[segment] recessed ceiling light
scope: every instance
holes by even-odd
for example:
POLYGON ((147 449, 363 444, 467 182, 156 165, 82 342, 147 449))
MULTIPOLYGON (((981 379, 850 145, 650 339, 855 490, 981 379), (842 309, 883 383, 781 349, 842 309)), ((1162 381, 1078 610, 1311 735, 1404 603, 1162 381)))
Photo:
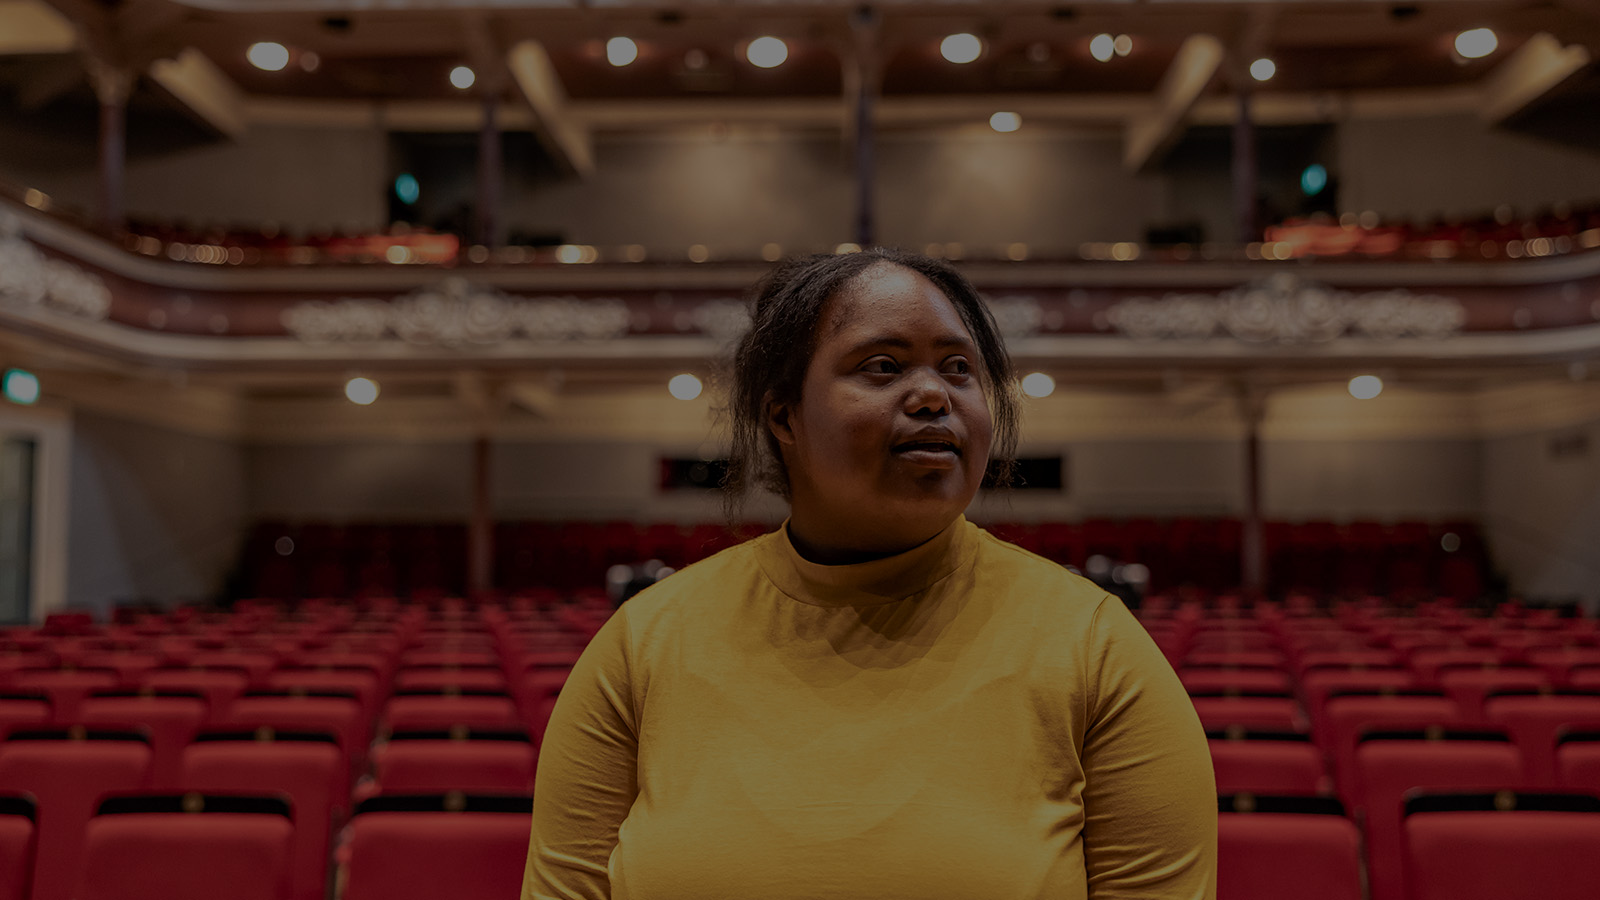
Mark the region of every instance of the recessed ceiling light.
POLYGON ((994 112, 989 121, 990 126, 995 132, 1008 133, 1017 131, 1021 124, 1021 118, 1018 113, 1007 111, 994 112))
POLYGON ((968 33, 957 33, 945 37, 941 43, 941 53, 945 59, 953 63, 964 64, 972 62, 979 58, 983 49, 981 40, 975 35, 968 33))
POLYGON ((1109 34, 1102 33, 1094 37, 1090 42, 1089 48, 1092 57, 1098 61, 1103 62, 1109 61, 1115 55, 1115 39, 1109 34))
POLYGON ((627 66, 636 60, 638 56, 638 47, 634 41, 627 37, 619 36, 610 38, 606 44, 606 54, 608 62, 615 67, 627 66))
POLYGON ((1268 58, 1259 58, 1252 62, 1249 68, 1251 76, 1259 82, 1264 82, 1274 78, 1276 71, 1276 65, 1274 61, 1268 58))
POLYGON ((250 63, 260 69, 267 71, 280 71, 288 65, 289 59, 289 50, 283 45, 276 42, 258 42, 250 46, 247 51, 247 58, 250 63))
POLYGON ((1494 31, 1488 28, 1478 28, 1464 31, 1457 35, 1454 42, 1455 51, 1463 57, 1470 59, 1476 59, 1488 56, 1496 50, 1498 45, 1498 38, 1494 31))
POLYGON ((461 65, 452 69, 449 76, 450 83, 458 89, 465 90, 471 87, 475 83, 476 77, 475 72, 469 66, 461 65))
POLYGON ((746 55, 750 63, 760 68, 774 68, 783 64, 788 56, 788 48, 784 41, 778 38, 769 36, 764 36, 751 41, 747 48, 746 55))

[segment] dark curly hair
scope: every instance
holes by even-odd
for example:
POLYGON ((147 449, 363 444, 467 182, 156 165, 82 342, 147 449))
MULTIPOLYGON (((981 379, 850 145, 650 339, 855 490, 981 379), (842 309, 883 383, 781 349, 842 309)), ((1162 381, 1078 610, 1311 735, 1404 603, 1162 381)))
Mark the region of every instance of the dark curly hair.
POLYGON ((995 484, 1009 485, 1018 433, 1019 405, 1011 361, 989 308, 966 277, 944 261, 893 248, 870 248, 857 253, 798 256, 781 262, 756 285, 750 306, 751 326, 737 346, 731 365, 728 415, 732 431, 729 464, 723 484, 731 515, 750 486, 760 484, 788 499, 788 476, 774 437, 766 425, 768 403, 797 404, 806 371, 817 346, 820 316, 827 301, 859 276, 878 265, 891 264, 916 272, 931 281, 953 304, 977 346, 984 375, 983 383, 994 426, 990 471, 995 484))

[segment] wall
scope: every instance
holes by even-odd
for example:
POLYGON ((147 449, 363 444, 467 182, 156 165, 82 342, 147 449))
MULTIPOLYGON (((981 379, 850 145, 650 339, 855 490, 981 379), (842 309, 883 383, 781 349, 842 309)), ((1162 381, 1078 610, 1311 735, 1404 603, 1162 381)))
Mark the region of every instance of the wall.
POLYGON ((138 599, 169 601, 206 597, 220 590, 238 552, 247 520, 243 455, 232 443, 80 411, 74 416, 68 549, 67 607, 103 611, 114 602, 138 599))
POLYGON ((1546 428, 1491 438, 1484 443, 1485 521, 1497 563, 1509 573, 1515 590, 1532 597, 1581 598, 1592 613, 1600 613, 1600 419, 1583 425, 1561 428, 1546 428), (1554 454, 1552 442, 1587 441, 1585 453, 1554 454))
POLYGON ((1441 213, 1478 214, 1508 203, 1524 214, 1560 202, 1600 201, 1600 154, 1588 154, 1514 133, 1490 130, 1474 117, 1452 116, 1435 118, 1351 120, 1340 125, 1336 142, 1336 164, 1332 172, 1342 180, 1340 206, 1346 210, 1374 210, 1385 216, 1427 217, 1441 213))

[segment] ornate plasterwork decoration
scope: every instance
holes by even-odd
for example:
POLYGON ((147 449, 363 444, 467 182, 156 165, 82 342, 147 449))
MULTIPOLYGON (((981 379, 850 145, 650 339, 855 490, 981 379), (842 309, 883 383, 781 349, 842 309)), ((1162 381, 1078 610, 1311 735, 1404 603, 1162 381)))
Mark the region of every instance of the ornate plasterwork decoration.
POLYGON ((1010 296, 998 298, 985 298, 988 306, 1002 335, 1007 338, 1015 338, 1030 335, 1039 331, 1043 320, 1043 310, 1036 298, 1029 296, 1010 296))
POLYGON ((1465 323, 1465 312, 1459 301, 1445 296, 1415 294, 1402 288, 1357 294, 1302 280, 1285 272, 1217 295, 1194 293, 1170 293, 1158 299, 1137 297, 1119 302, 1107 310, 1107 322, 1116 329, 1137 339, 1202 339, 1222 335, 1254 343, 1304 344, 1330 341, 1349 334, 1382 339, 1443 337, 1459 332, 1465 323))
POLYGON ((518 298, 490 288, 477 287, 460 278, 451 278, 389 301, 345 299, 333 302, 313 301, 297 305, 282 313, 283 326, 294 336, 310 342, 367 341, 397 339, 416 344, 432 344, 454 347, 493 344, 521 337, 538 341, 599 340, 622 337, 628 331, 630 315, 625 303, 616 299, 581 300, 575 297, 518 298))
POLYGON ((20 225, 13 215, 0 215, 0 307, 36 307, 81 318, 103 320, 108 316, 112 299, 110 290, 101 278, 65 261, 48 258, 20 234, 20 225))
POLYGON ((710 300, 696 306, 691 314, 694 327, 702 333, 723 342, 731 342, 741 337, 750 327, 751 321, 748 307, 745 303, 734 300, 710 300))

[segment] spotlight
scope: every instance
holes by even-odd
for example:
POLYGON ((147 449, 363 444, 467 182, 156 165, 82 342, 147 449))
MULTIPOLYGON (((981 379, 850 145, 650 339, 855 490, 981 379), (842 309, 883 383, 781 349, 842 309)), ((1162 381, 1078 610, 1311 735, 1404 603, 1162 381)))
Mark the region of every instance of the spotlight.
POLYGON ((6 371, 0 384, 0 392, 8 401, 21 405, 32 405, 38 402, 41 392, 39 379, 33 373, 20 369, 11 369, 6 371))
POLYGON ((1367 400, 1377 397, 1383 391, 1383 381, 1376 375, 1360 375, 1351 379, 1348 386, 1349 393, 1356 399, 1367 400))
POLYGON ((976 36, 969 33, 959 33, 946 36, 941 43, 941 53, 946 60, 953 63, 962 64, 970 63, 978 59, 982 52, 982 41, 976 36))
POLYGON ((276 42, 258 42, 250 46, 247 51, 247 58, 250 63, 260 69, 267 71, 280 71, 288 65, 289 59, 289 50, 283 45, 276 42))
POLYGON ((452 85, 462 91, 472 87, 476 79, 475 73, 469 66, 462 65, 454 67, 448 76, 452 85))
POLYGON ((993 131, 1004 133, 1016 132, 1020 127, 1021 123, 1020 115, 1014 112, 1002 111, 994 113, 990 118, 989 123, 993 131))
POLYGON ((1454 42, 1455 51, 1466 59, 1476 59, 1485 57, 1493 53, 1498 47, 1498 38, 1494 31, 1488 28, 1479 28, 1464 31, 1457 35, 1454 42))
POLYGON ((1264 82, 1274 78, 1276 71, 1276 66, 1273 60, 1266 58, 1260 58, 1251 63, 1249 70, 1252 77, 1257 81, 1264 82))
POLYGON ((1055 381, 1050 375, 1040 372, 1033 372, 1022 379, 1021 386, 1024 393, 1029 397, 1040 398, 1046 397, 1052 394, 1055 388, 1055 381))
POLYGON ((684 373, 671 378, 668 385, 668 390, 674 398, 682 400, 691 400, 697 398, 702 392, 702 383, 695 375, 684 373))
POLYGON ((1131 53, 1133 46, 1133 42, 1130 36, 1124 34, 1116 36, 1113 40, 1112 45, 1114 54, 1119 57, 1126 57, 1131 53))
POLYGON ((380 389, 375 381, 364 377, 357 377, 349 380, 345 387, 345 394, 350 401, 359 405, 371 405, 377 398, 380 389))
POLYGON ((1098 61, 1103 62, 1109 61, 1115 55, 1115 40, 1112 35, 1103 33, 1094 37, 1090 43, 1090 52, 1092 57, 1098 61))
POLYGON ((776 37, 764 36, 751 41, 747 48, 746 55, 749 62, 757 67, 766 68, 774 68, 784 63, 788 56, 788 48, 784 41, 776 37))
POLYGON ((618 36, 609 39, 606 44, 606 54, 608 62, 615 67, 624 67, 635 61, 638 56, 637 44, 629 38, 618 36))

